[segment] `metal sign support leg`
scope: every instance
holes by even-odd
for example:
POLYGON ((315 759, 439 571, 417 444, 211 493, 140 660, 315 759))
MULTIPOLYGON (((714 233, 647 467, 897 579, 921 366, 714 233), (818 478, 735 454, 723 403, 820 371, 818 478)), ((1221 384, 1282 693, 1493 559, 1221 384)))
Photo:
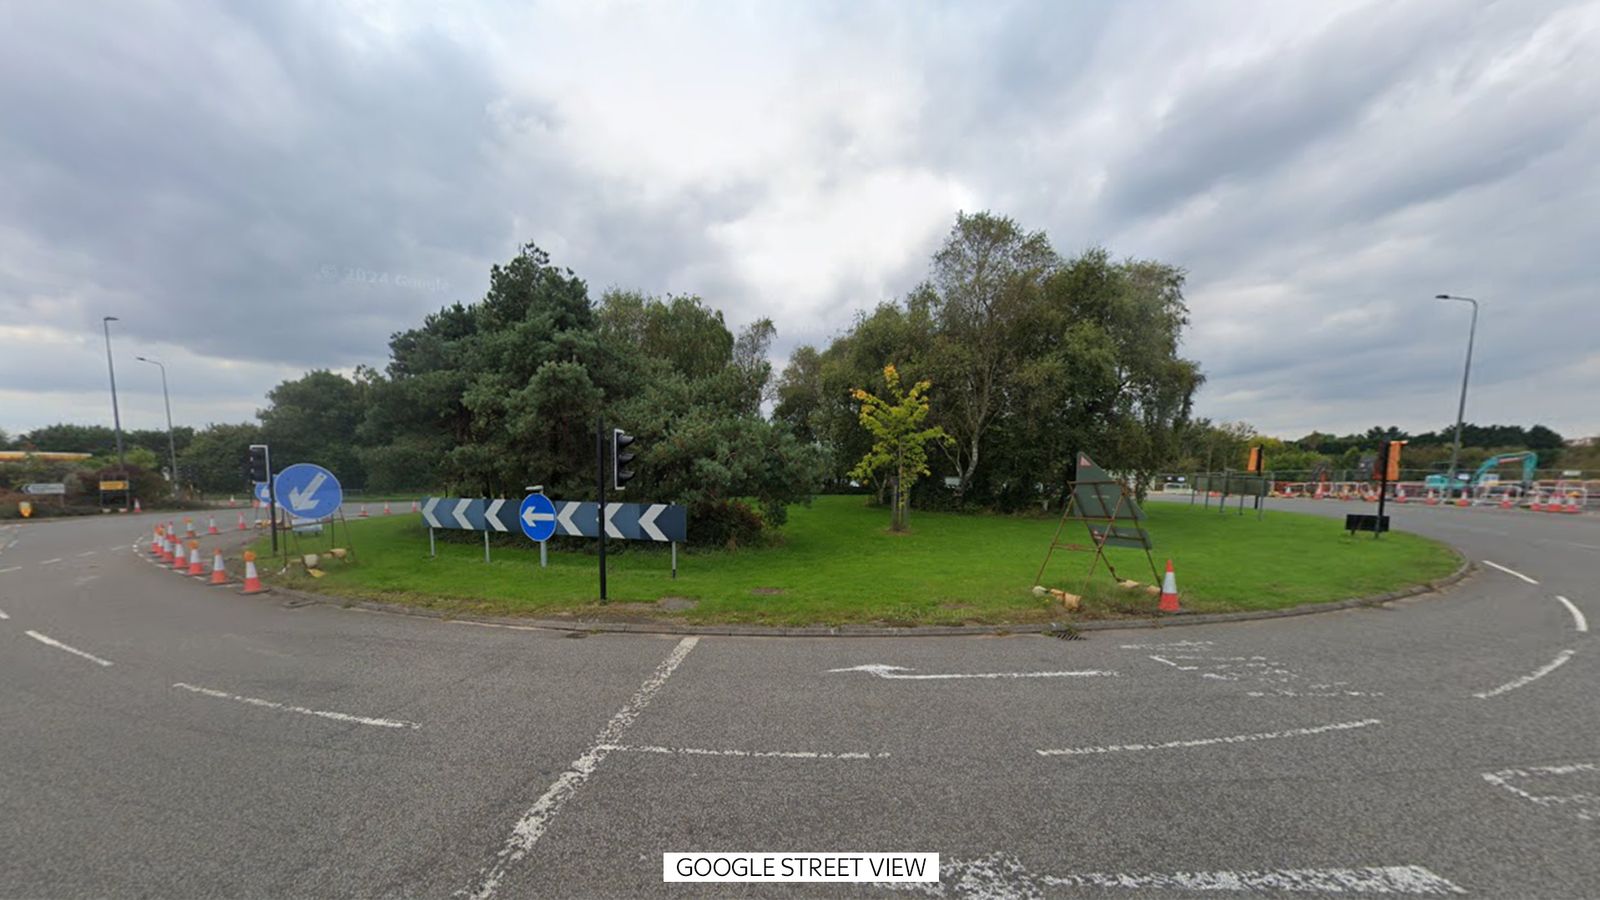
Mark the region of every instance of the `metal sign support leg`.
POLYGON ((541 568, 547 568, 548 564, 547 551, 547 542, 543 541, 539 542, 540 554, 540 564, 541 568))
POLYGON ((487 529, 484 532, 484 555, 486 564, 490 562, 490 554, 489 533, 487 529))
POLYGON ((430 559, 436 557, 436 552, 434 530, 431 526, 428 530, 430 554, 429 552, 430 559))
POLYGON ((671 576, 675 581, 678 569, 677 562, 677 555, 676 542, 674 541, 669 543, 671 544, 671 576))

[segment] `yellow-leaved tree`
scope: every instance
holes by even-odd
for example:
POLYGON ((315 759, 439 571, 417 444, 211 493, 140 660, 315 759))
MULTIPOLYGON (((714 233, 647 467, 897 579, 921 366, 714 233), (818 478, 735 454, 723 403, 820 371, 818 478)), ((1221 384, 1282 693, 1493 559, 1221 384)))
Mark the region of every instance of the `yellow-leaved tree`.
POLYGON ((852 389, 851 396, 861 404, 859 414, 860 423, 874 439, 873 445, 851 471, 851 476, 864 481, 885 470, 893 480, 891 530, 899 532, 906 529, 911 489, 921 476, 929 473, 926 448, 930 442, 948 443, 951 439, 940 427, 922 427, 929 413, 929 401, 926 394, 932 382, 925 380, 916 383, 907 391, 902 389, 899 374, 892 363, 883 368, 887 398, 881 398, 861 388, 852 389))

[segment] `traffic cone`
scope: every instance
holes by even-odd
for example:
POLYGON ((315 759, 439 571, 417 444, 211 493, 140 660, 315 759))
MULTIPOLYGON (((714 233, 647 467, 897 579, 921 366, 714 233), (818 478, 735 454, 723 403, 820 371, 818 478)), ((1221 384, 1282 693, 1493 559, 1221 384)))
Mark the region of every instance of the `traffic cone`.
POLYGON ((196 539, 189 542, 189 554, 187 570, 187 574, 191 576, 203 576, 204 573, 199 552, 199 543, 196 539))
POLYGON ((1166 612, 1179 612, 1179 599, 1176 586, 1174 569, 1170 558, 1167 565, 1158 606, 1159 611, 1166 612))
POLYGON ((157 524, 154 528, 149 547, 149 551, 151 555, 159 559, 162 554, 162 543, 163 537, 161 525, 157 524))
POLYGON ((1531 496, 1532 498, 1527 509, 1531 511, 1543 511, 1544 505, 1544 498, 1542 493, 1538 491, 1534 491, 1531 496))
POLYGON ((181 574, 185 572, 187 568, 187 556, 185 549, 183 540, 179 539, 175 537, 172 543, 172 549, 171 566, 172 570, 181 574))
POLYGON ((245 551, 244 555, 245 567, 245 575, 243 587, 241 593, 246 594, 260 593, 266 591, 261 582, 255 564, 255 555, 253 551, 245 551))
POLYGON ((1465 508, 1471 505, 1470 497, 1464 492, 1456 501, 1455 504, 1458 508, 1465 508))
POLYGON ((1569 514, 1581 514, 1583 510, 1583 506, 1579 501, 1577 493, 1568 494, 1567 502, 1563 508, 1563 512, 1569 514))
POLYGON ((387 516, 392 514, 392 512, 389 501, 385 500, 383 508, 383 515, 387 516))
POLYGON ((370 516, 367 510, 366 504, 362 503, 360 509, 358 516, 360 518, 366 518, 370 516))
POLYGON ((419 512, 418 502, 414 499, 411 503, 411 513, 415 514, 419 512))
POLYGON ((196 533, 192 517, 185 517, 184 521, 185 525, 185 538, 190 539, 194 538, 196 533))
POLYGON ((1403 486, 1401 487, 1397 487, 1396 491, 1395 502, 1403 504, 1407 502, 1407 497, 1403 486))
POLYGON ((136 497, 134 501, 133 511, 136 513, 142 513, 142 506, 140 500, 136 497))
POLYGON ((1566 502, 1560 494, 1553 493, 1545 507, 1545 511, 1549 513, 1560 513, 1564 511, 1564 503, 1566 502))
POLYGON ((240 531, 244 531, 248 530, 243 511, 239 510, 238 515, 236 530, 240 531))
POLYGON ((1514 505, 1511 494, 1509 492, 1502 495, 1502 497, 1498 505, 1500 509, 1512 509, 1514 505))
POLYGON ((222 551, 218 547, 215 551, 210 580, 210 585, 221 585, 227 583, 227 579, 222 551))
POLYGON ((230 495, 228 507, 232 508, 237 505, 236 497, 234 495, 230 495))
POLYGON ((220 533, 216 525, 214 516, 208 516, 208 526, 207 535, 218 535, 220 533))

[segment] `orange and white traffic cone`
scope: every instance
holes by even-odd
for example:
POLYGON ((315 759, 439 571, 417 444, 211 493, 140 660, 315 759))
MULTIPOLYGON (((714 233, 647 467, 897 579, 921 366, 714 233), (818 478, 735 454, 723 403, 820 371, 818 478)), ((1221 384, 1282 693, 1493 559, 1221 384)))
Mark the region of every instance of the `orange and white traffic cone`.
POLYGON ((1573 493, 1568 495, 1567 501, 1563 508, 1563 512, 1569 514, 1581 514, 1583 510, 1583 506, 1580 502, 1577 494, 1573 493))
POLYGON ((1425 505, 1437 505, 1439 501, 1437 495, 1433 489, 1428 490, 1424 501, 1425 505))
POLYGON ((214 585, 222 585, 227 583, 227 579, 224 560, 222 552, 219 547, 215 551, 209 584, 214 585))
POLYGON ((1544 510, 1550 513, 1559 513, 1564 512, 1566 500, 1562 495, 1553 493, 1550 498, 1544 510))
POLYGON ((370 516, 367 509, 366 504, 362 503, 360 509, 358 516, 360 518, 366 518, 370 516))
POLYGON ((244 514, 242 510, 239 510, 238 515, 236 530, 240 531, 244 531, 248 530, 244 514))
POLYGON ((181 574, 185 572, 187 568, 187 555, 185 552, 183 541, 175 536, 172 542, 171 566, 172 570, 181 574))
POLYGON ((186 574, 198 577, 203 576, 204 572, 199 552, 199 543, 196 539, 189 542, 189 559, 186 574))
POLYGON ((184 521, 185 527, 185 538, 190 539, 194 538, 196 534, 192 517, 185 517, 184 521))
POLYGON ((1512 497, 1510 493, 1504 493, 1497 507, 1504 510, 1512 509, 1514 505, 1512 497))
POLYGON ((149 551, 152 556, 159 559, 162 554, 162 545, 163 535, 161 526, 158 524, 154 528, 149 547, 149 551))
POLYGON ((208 524, 207 535, 218 535, 220 532, 217 527, 214 516, 208 516, 208 524))
POLYGON ((383 507, 383 515, 387 516, 392 514, 390 502, 386 500, 383 507))
POLYGON ((1535 491, 1529 504, 1528 509, 1536 512, 1543 511, 1544 507, 1544 497, 1541 492, 1535 491))
POLYGON ((262 593, 266 590, 260 580, 255 564, 255 555, 253 551, 244 552, 245 572, 244 584, 241 593, 246 594, 262 593))
POLYGON ((1170 558, 1167 565, 1158 606, 1159 611, 1166 612, 1179 612, 1179 599, 1176 586, 1174 569, 1170 558))
POLYGON ((140 500, 137 498, 135 498, 133 508, 134 513, 142 513, 142 506, 140 500))
POLYGON ((232 508, 237 505, 236 497, 234 495, 230 495, 228 507, 232 508))
POLYGON ((1457 498, 1455 505, 1460 508, 1465 508, 1471 505, 1471 501, 1467 493, 1463 492, 1461 496, 1457 498))
POLYGON ((1403 486, 1396 489, 1395 502, 1403 504, 1407 502, 1407 497, 1403 486))
POLYGON ((414 499, 411 503, 411 513, 415 514, 419 512, 418 502, 414 499))

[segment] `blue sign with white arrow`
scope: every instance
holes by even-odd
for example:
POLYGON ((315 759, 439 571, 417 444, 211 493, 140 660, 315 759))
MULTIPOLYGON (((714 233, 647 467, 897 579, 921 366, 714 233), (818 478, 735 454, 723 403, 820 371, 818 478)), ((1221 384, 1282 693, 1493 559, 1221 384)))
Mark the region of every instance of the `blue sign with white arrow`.
POLYGON ((337 480, 330 471, 316 465, 307 463, 299 463, 287 467, 278 474, 273 482, 278 505, 296 517, 306 519, 319 519, 331 516, 338 511, 342 502, 342 490, 337 480))
POLYGON ((533 493, 524 498, 518 510, 518 520, 524 534, 532 541, 543 542, 549 539, 556 531, 556 510, 551 500, 541 493, 533 493))
POLYGON ((254 496, 261 504, 269 504, 271 500, 268 482, 255 482, 254 487, 254 496))

